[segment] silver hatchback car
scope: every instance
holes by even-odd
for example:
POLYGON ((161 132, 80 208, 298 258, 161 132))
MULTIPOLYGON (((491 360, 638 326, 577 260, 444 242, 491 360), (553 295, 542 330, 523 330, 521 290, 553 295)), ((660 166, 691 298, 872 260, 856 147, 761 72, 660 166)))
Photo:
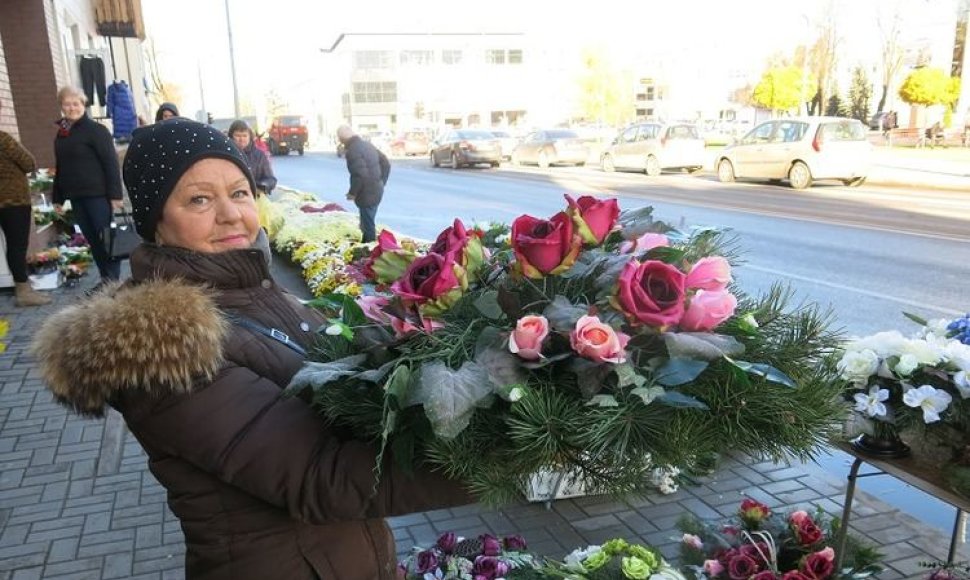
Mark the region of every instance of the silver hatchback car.
POLYGON ((663 169, 685 169, 691 173, 695 173, 703 168, 708 158, 705 149, 705 142, 694 125, 682 123, 663 125, 656 123, 639 123, 628 127, 621 132, 601 156, 601 168, 608 173, 618 169, 631 169, 645 172, 649 176, 659 175, 663 169))
POLYGON ((865 181, 871 164, 872 146, 868 141, 866 127, 856 119, 837 117, 808 117, 771 120, 758 125, 737 142, 727 147, 717 155, 715 165, 719 181, 732 182, 738 177, 778 180, 787 179, 794 189, 806 189, 819 180, 838 180, 849 186, 857 186, 865 181))

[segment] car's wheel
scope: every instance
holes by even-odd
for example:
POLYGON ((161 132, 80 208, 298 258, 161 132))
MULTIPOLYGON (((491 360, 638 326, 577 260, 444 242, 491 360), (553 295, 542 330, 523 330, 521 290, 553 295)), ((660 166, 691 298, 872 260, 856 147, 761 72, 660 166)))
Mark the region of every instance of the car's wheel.
POLYGON ((812 185, 812 178, 810 170, 804 162, 796 161, 789 170, 788 176, 791 187, 798 190, 806 189, 812 185))
POLYGON ((606 154, 601 161, 601 167, 604 172, 611 173, 615 171, 615 167, 613 159, 611 155, 606 154))
POLYGON ((584 167, 586 164, 586 162, 579 162, 574 165, 577 167, 584 167))
POLYGON ((501 164, 497 161, 493 161, 495 162, 491 162, 490 164, 492 168, 498 168, 500 165, 501 164))
POLYGON ((653 155, 649 155, 646 160, 645 167, 645 173, 649 176, 653 177, 661 175, 661 167, 658 159, 653 155))
POLYGON ((440 165, 437 158, 434 153, 435 152, 431 152, 430 155, 430 162, 432 167, 436 168, 440 167, 440 165))
POLYGON ((550 164, 548 155, 545 151, 541 151, 538 156, 537 163, 539 167, 544 169, 548 168, 550 164))
POLYGON ((735 173, 732 162, 727 159, 721 159, 717 166, 717 173, 719 181, 725 183, 735 182, 735 173))
MULTIPOLYGON (((279 154, 278 147, 275 142, 276 141, 270 140, 268 142, 268 147, 271 155, 275 155, 274 156, 279 154)), ((338 154, 339 156, 339 152, 338 150, 338 154)))
POLYGON ((461 168, 460 159, 457 153, 453 152, 452 153, 451 158, 452 167, 453 169, 457 169, 461 168))
POLYGON ((304 154, 304 148, 302 147, 298 149, 298 154, 301 156, 305 155, 304 154))
POLYGON ((842 180, 844 185, 850 187, 858 187, 865 183, 867 177, 857 177, 855 178, 842 180))

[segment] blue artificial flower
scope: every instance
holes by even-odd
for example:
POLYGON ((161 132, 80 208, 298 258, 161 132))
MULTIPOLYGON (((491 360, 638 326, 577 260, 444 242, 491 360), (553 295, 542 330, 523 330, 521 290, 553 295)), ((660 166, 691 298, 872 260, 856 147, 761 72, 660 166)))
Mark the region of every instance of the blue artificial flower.
POLYGON ((947 327, 949 337, 957 339, 963 344, 970 345, 970 312, 962 317, 956 319, 949 323, 947 327))

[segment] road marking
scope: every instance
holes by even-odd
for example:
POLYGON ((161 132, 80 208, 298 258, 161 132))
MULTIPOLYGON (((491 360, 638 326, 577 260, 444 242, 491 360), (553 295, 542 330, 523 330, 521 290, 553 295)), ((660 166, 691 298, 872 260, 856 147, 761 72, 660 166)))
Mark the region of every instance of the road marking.
POLYGON ((747 263, 740 267, 765 273, 816 284, 839 290, 855 293, 908 306, 936 311, 943 314, 955 316, 962 316, 967 313, 957 310, 893 296, 887 294, 864 289, 853 286, 826 281, 785 271, 762 267, 747 263))

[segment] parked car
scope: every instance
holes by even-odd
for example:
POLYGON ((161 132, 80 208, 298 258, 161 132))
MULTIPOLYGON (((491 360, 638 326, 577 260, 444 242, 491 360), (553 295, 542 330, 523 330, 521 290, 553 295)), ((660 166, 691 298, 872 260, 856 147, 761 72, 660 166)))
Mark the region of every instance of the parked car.
POLYGON ((700 137, 696 127, 692 124, 680 123, 665 125, 657 123, 639 123, 628 127, 621 132, 601 156, 601 167, 604 171, 611 172, 617 169, 629 169, 642 171, 651 176, 659 175, 663 169, 685 169, 693 174, 702 169, 707 158, 704 139, 700 137))
POLYGON ((480 164, 488 164, 494 167, 498 167, 501 160, 502 150, 499 142, 490 131, 463 129, 461 130, 447 130, 433 143, 430 153, 430 160, 433 167, 440 167, 443 163, 455 169, 465 166, 480 164))
POLYGON ((501 148, 503 159, 510 159, 512 152, 518 144, 519 140, 507 131, 501 130, 492 130, 491 132, 499 141, 501 148))
POLYGON ((759 124, 739 141, 721 151, 716 160, 717 175, 721 182, 732 182, 738 177, 789 180, 791 187, 798 189, 810 187, 814 181, 831 179, 842 181, 844 185, 857 186, 865 181, 871 163, 872 147, 868 141, 866 127, 856 119, 837 117, 809 117, 773 120, 759 124))
POLYGON ((362 139, 368 141, 387 156, 391 153, 391 145, 395 140, 395 136, 391 131, 385 130, 373 130, 361 133, 362 139))
POLYGON ((565 129, 552 129, 536 131, 526 136, 515 148, 511 154, 512 163, 517 165, 528 164, 535 164, 542 168, 546 168, 551 165, 570 164, 578 166, 585 165, 589 154, 588 143, 574 131, 565 129))
POLYGON ((430 138, 427 132, 419 131, 408 131, 399 135, 390 145, 390 150, 393 155, 401 156, 416 155, 422 155, 428 154, 430 138))
POLYGON ((299 115, 282 115, 274 117, 266 136, 266 141, 272 155, 288 155, 290 151, 297 151, 299 155, 303 155, 308 139, 308 130, 306 121, 299 115))

